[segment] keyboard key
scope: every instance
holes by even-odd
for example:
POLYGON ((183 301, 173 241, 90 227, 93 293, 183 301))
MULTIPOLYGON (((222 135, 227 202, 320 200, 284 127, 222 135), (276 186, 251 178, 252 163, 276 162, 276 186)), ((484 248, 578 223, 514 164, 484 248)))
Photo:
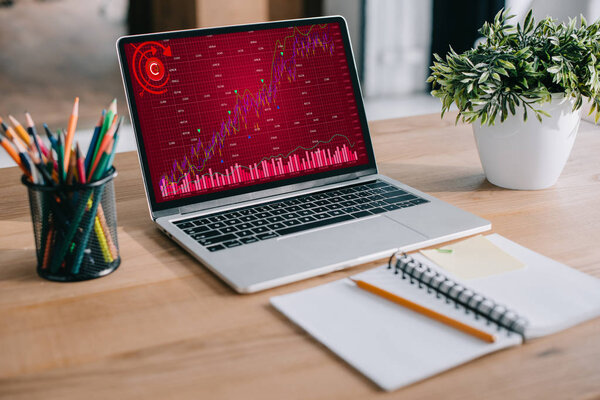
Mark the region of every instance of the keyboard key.
POLYGON ((286 210, 282 208, 278 208, 278 209, 271 210, 270 213, 273 215, 281 215, 286 213, 287 212, 286 210))
POLYGON ((373 207, 371 204, 361 204, 357 206, 358 209, 363 210, 367 210, 373 207))
POLYGON ((400 209, 400 207, 396 205, 395 205, 391 204, 393 205, 389 205, 382 207, 388 211, 392 211, 395 210, 400 209))
POLYGON ((287 227, 301 225, 301 222, 296 219, 291 219, 283 222, 284 225, 289 226, 287 227))
POLYGON ((224 215, 220 214, 221 215, 217 215, 209 217, 209 221, 214 222, 220 222, 226 220, 226 217, 224 215))
POLYGON ((400 196, 408 194, 408 193, 402 190, 395 190, 393 191, 384 193, 383 196, 388 198, 400 196))
POLYGON ((193 228, 194 226, 195 225, 191 222, 175 222, 174 224, 179 228, 183 230, 184 229, 189 228, 193 228))
POLYGON ((243 223, 235 226, 239 230, 245 230, 250 229, 255 226, 250 223, 243 223))
POLYGON ((218 229, 222 228, 226 226, 224 222, 217 222, 209 224, 208 223, 208 227, 212 229, 218 229))
POLYGON ((266 212, 270 210, 270 207, 267 205, 263 205, 265 206, 257 206, 253 208, 259 213, 261 213, 266 212))
POLYGON ((233 241, 228 241, 223 243, 225 247, 230 248, 241 246, 242 244, 240 241, 236 240, 231 240, 233 241))
POLYGON ((183 230, 189 235, 190 235, 207 231, 211 229, 210 227, 206 226, 201 226, 197 227, 193 227, 188 229, 183 230))
POLYGON ((207 250, 214 252, 220 250, 225 249, 225 246, 221 245, 222 244, 218 244, 216 245, 207 247, 207 250))
POLYGON ((281 235, 285 235, 302 231, 316 228, 346 221, 354 219, 348 215, 346 215, 337 217, 318 221, 302 225, 293 226, 280 230, 275 231, 281 235))
POLYGON ((268 228, 264 226, 259 226, 261 227, 257 227, 250 230, 256 234, 268 232, 269 230, 268 228))
POLYGON ((421 198, 418 198, 414 200, 411 200, 411 204, 412 203, 416 205, 426 203, 429 201, 421 198))
POLYGON ((342 201, 338 204, 340 204, 345 207, 349 207, 358 204, 354 201, 350 200, 344 200, 346 201, 342 201))
POLYGON ((209 231, 193 235, 190 236, 194 239, 194 240, 199 241, 204 239, 221 235, 221 233, 217 230, 212 230, 214 231, 209 231))
POLYGON ((288 220, 291 219, 297 218, 300 216, 296 213, 286 213, 281 215, 284 219, 288 220))
POLYGON ((253 237, 246 237, 239 239, 243 244, 248 244, 256 242, 258 242, 258 239, 252 236, 253 237))
MULTIPOLYGON (((357 207, 347 207, 342 209, 345 213, 353 213, 358 212, 361 210, 357 207)), ((333 212, 332 210, 331 212, 333 212)))
POLYGON ((260 219, 264 219, 272 215, 268 212, 260 212, 254 215, 260 219))
POLYGON ((268 223, 268 221, 264 220, 257 220, 252 222, 252 225, 256 227, 261 226, 267 225, 268 223))
POLYGON ((280 222, 284 220, 284 218, 280 216, 272 216, 274 217, 270 217, 266 218, 268 222, 273 223, 280 222))
POLYGON ((206 225, 210 222, 208 218, 198 218, 193 221, 194 225, 198 226, 202 226, 206 225))
POLYGON ((253 215, 245 215, 239 218, 239 220, 243 222, 249 222, 253 221, 257 219, 257 217, 253 215))
POLYGON ((230 218, 239 218, 242 214, 238 212, 229 212, 228 214, 227 212, 227 217, 230 218))
POLYGON ((248 216, 252 215, 256 213, 256 211, 251 208, 247 208, 236 211, 238 212, 243 216, 248 216))
POLYGON ((313 203, 317 205, 318 206, 326 206, 330 204, 331 204, 329 200, 318 200, 313 203))
POLYGON ((344 207, 340 204, 331 204, 326 207, 330 210, 340 209, 344 207))
POLYGON ((243 237, 252 236, 254 233, 250 230, 242 230, 244 231, 240 231, 236 232, 236 235, 239 237, 243 237))
POLYGON ((225 227, 220 229, 220 232, 224 234, 229 233, 235 232, 238 229, 235 227, 231 226, 227 226, 225 227))
POLYGON ((397 203, 409 200, 414 200, 418 198, 410 194, 407 194, 405 195, 390 198, 386 198, 385 201, 390 204, 397 203))
POLYGON ((277 210, 282 208, 286 206, 285 205, 283 202, 280 202, 276 203, 270 204, 271 209, 273 210, 277 210))
POLYGON ((359 218, 366 217, 366 216, 373 215, 368 211, 359 211, 361 212, 353 213, 350 215, 355 218, 359 218))
POLYGON ((291 199, 281 202, 283 203, 287 206, 292 206, 297 205, 303 203, 300 200, 296 199, 291 199))
POLYGON ((320 206, 322 207, 317 207, 311 210, 315 213, 323 213, 328 211, 328 208, 324 206, 320 206))
POLYGON ((298 215, 303 217, 308 216, 310 216, 314 214, 315 213, 311 210, 302 210, 296 213, 298 214, 298 215))
POLYGON ((226 219, 225 224, 230 226, 232 225, 236 225, 241 223, 242 221, 236 218, 232 218, 232 219, 227 220, 226 219))
POLYGON ((291 206, 287 207, 284 209, 289 212, 296 212, 301 210, 302 208, 296 205, 291 206))
POLYGON ((227 234, 225 235, 217 236, 199 240, 198 241, 201 245, 206 246, 207 246, 219 243, 236 239, 236 236, 233 234, 227 234))
POLYGON ((336 216, 343 215, 346 213, 342 210, 333 210, 328 212, 328 214, 331 216, 336 216))
POLYGON ((311 216, 302 216, 297 219, 302 223, 308 223, 316 220, 315 219, 315 218, 311 216))
POLYGON ((369 211, 375 214, 383 213, 387 211, 385 209, 380 207, 375 207, 377 208, 370 209, 369 211))
POLYGON ((268 228, 272 230, 282 229, 286 227, 287 226, 280 222, 278 223, 276 223, 267 225, 267 229, 268 228))
POLYGON ((322 214, 316 214, 312 216, 317 220, 320 220, 330 218, 330 216, 329 215, 325 213, 320 213, 322 214))
POLYGON ((256 235, 257 238, 261 240, 265 240, 273 238, 279 236, 277 233, 273 232, 267 232, 269 233, 260 234, 256 235))

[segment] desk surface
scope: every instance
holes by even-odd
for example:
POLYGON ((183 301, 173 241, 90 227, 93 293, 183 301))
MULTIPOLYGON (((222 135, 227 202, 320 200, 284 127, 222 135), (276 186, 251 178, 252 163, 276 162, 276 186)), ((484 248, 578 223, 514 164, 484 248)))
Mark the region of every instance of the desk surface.
MULTIPOLYGON (((112 275, 93 281, 70 284, 48 282, 36 277, 34 247, 25 190, 19 183, 17 168, 2 170, 0 190, 0 397, 14 399, 85 399, 130 398, 249 399, 328 398, 358 399, 415 398, 595 398, 600 396, 600 318, 557 334, 488 356, 393 393, 383 393, 361 375, 268 306, 269 297, 322 284, 378 265, 374 263, 251 295, 238 295, 153 227, 149 219, 136 154, 127 152, 116 157, 119 236, 123 265, 112 275)), ((556 187, 540 191, 513 191, 496 188, 484 179, 469 125, 454 126, 452 117, 443 120, 431 115, 371 123, 374 145, 381 172, 492 221, 493 231, 587 273, 600 277, 600 205, 600 129, 583 122, 570 159, 556 187)))

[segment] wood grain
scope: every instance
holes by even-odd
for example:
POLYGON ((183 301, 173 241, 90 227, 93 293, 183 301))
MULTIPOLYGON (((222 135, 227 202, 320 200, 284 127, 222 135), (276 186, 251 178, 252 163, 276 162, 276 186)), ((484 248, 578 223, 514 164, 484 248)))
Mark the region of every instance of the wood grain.
MULTIPOLYGON (((19 184, 17 168, 3 170, 0 188, 0 398, 13 399, 229 399, 234 398, 269 399, 466 398, 600 398, 600 318, 575 328, 488 356, 393 393, 383 393, 362 376, 268 306, 269 297, 332 281, 378 265, 373 263, 251 295, 238 295, 153 227, 148 214, 136 155, 118 154, 116 188, 122 266, 113 274, 95 281, 67 284, 48 282, 36 277, 33 239, 25 188, 19 184)), ((485 181, 469 126, 454 126, 452 117, 423 116, 371 123, 371 130, 381 172, 492 221, 493 231, 587 273, 600 277, 600 206, 600 130, 583 122, 571 157, 556 187, 540 191, 513 191, 497 188, 485 181)))

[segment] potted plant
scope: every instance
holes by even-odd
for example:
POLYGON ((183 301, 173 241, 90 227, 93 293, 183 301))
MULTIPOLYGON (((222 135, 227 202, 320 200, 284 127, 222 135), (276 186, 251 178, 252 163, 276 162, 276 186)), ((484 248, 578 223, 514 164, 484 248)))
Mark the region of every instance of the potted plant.
POLYGON ((452 48, 444 60, 435 53, 435 61, 428 81, 432 83, 432 95, 442 100, 442 116, 455 103, 458 109, 457 119, 472 124, 480 159, 487 178, 491 183, 505 188, 531 190, 552 186, 557 180, 568 158, 579 126, 581 109, 584 98, 589 100, 597 122, 600 116, 600 20, 588 26, 584 18, 559 24, 550 17, 535 23, 530 9, 522 25, 513 26, 506 22, 512 17, 503 10, 496 15, 493 23, 485 23, 479 31, 485 39, 475 48, 458 55, 452 48))

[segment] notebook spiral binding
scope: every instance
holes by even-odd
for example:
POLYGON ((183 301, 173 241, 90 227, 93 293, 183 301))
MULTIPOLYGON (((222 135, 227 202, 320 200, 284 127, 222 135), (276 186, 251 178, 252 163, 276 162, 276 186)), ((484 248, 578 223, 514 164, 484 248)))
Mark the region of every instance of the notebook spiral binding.
POLYGON ((496 324, 499 330, 505 328, 509 333, 514 332, 524 337, 525 330, 527 325, 527 320, 514 312, 455 282, 444 275, 419 262, 405 253, 395 253, 389 258, 388 269, 394 269, 395 274, 402 273, 402 279, 409 279, 411 284, 418 284, 419 288, 426 288, 428 293, 434 292, 437 298, 445 297, 446 303, 454 302, 456 308, 463 307, 467 314, 472 312, 477 320, 480 316, 485 318, 488 324, 496 324))

